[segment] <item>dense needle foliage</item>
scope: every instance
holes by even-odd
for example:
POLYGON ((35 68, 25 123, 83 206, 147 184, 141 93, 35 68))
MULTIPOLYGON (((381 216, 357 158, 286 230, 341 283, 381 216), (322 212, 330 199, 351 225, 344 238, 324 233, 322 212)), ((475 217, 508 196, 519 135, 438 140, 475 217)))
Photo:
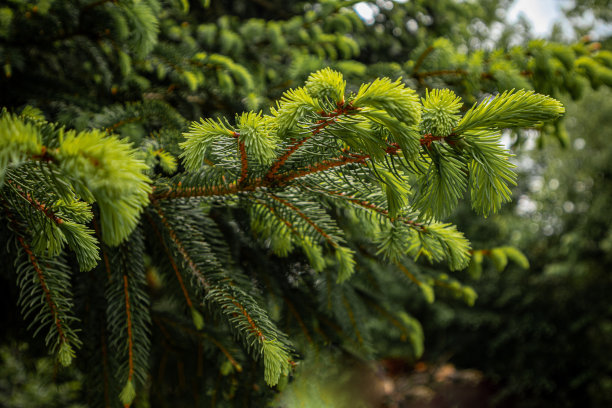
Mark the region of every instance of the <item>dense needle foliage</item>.
MULTIPOLYGON (((3 241, 4 277, 19 289, 15 302, 35 335, 39 333, 61 366, 75 363, 84 369, 88 404, 98 406, 186 403, 204 406, 261 404, 273 386, 282 387, 307 349, 330 345, 362 357, 376 355, 380 337, 407 343, 405 353, 420 356, 423 347, 420 324, 402 308, 402 285, 416 285, 430 302, 439 286, 472 304, 477 296, 471 288, 430 266, 442 261, 451 271, 478 267, 484 251, 472 250, 469 241, 446 219, 466 195, 474 211, 488 217, 509 200, 516 178, 510 152, 499 142, 503 128, 537 128, 564 141, 563 125, 553 123, 565 110, 553 97, 564 92, 578 98, 584 86, 612 83, 612 54, 587 43, 564 45, 536 41, 486 52, 478 48, 487 33, 471 26, 474 17, 486 26, 492 22, 490 11, 506 2, 484 2, 482 6, 449 0, 430 7, 427 2, 393 3, 376 25, 362 21, 347 2, 326 1, 314 4, 275 2, 161 2, 150 0, 76 2, 60 1, 14 2, 0 8, 0 61, 3 67, 0 126, 0 235, 3 241), (456 11, 456 21, 449 25, 443 7, 456 11)), ((524 262, 515 249, 502 247, 490 253, 524 262)))

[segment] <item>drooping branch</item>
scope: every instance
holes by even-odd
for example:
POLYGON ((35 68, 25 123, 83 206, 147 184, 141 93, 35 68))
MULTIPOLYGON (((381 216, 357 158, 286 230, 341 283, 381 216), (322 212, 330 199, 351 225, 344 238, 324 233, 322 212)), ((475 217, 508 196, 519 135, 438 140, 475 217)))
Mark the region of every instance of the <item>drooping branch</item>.
MULTIPOLYGON (((20 245, 28 257, 29 262, 35 271, 38 282, 43 292, 45 301, 48 307, 57 330, 61 343, 67 343, 67 339, 61 319, 58 312, 58 307, 47 284, 46 278, 37 258, 29 245, 19 233, 16 233, 16 237, 20 245)), ((7 217, 15 232, 19 230, 19 225, 4 200, 1 200, 7 217)))
MULTIPOLYGON (((153 202, 156 211, 169 236, 177 249, 204 290, 208 292, 213 289, 213 285, 209 281, 192 258, 172 227, 169 222, 163 211, 157 202, 153 202)), ((250 326, 250 330, 260 341, 264 341, 267 339, 260 328, 259 328, 243 305, 233 296, 225 290, 221 288, 214 288, 222 293, 223 298, 229 300, 233 305, 239 309, 241 314, 245 317, 250 326)), ((220 306, 225 309, 229 306, 225 304, 220 306)))
POLYGON ((62 342, 66 342, 67 340, 64 331, 62 322, 58 314, 57 306, 47 285, 46 279, 37 259, 29 245, 25 242, 24 238, 18 235, 17 238, 20 245, 26 253, 30 262, 36 273, 40 285, 43 291, 45 298, 47 304, 51 313, 58 332, 58 334, 62 342))

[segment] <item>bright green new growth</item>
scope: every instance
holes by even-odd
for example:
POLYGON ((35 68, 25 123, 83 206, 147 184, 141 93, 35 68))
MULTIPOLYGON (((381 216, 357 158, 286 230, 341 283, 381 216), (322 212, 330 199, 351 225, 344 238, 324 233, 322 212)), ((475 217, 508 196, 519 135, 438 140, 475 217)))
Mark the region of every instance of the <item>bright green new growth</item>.
POLYGON ((89 202, 96 201, 100 209, 102 238, 109 245, 117 245, 126 239, 138 223, 141 211, 148 202, 148 195, 151 191, 150 180, 144 173, 147 168, 145 163, 136 156, 136 151, 131 148, 130 144, 113 136, 107 136, 103 131, 78 132, 70 131, 61 136, 56 156, 61 170, 73 180, 75 192, 89 202))
POLYGON ((276 142, 272 134, 271 123, 268 117, 264 117, 260 114, 250 112, 241 114, 237 119, 237 136, 239 141, 245 144, 246 154, 250 157, 254 157, 260 164, 270 164, 275 156, 276 142))
POLYGON ((305 89, 312 98, 324 101, 328 100, 336 104, 344 101, 344 95, 346 86, 346 82, 341 73, 331 70, 329 67, 310 75, 305 84, 305 89))
POLYGON ((460 99, 451 90, 443 89, 444 90, 435 89, 426 93, 426 97, 422 99, 423 109, 421 127, 422 132, 431 134, 435 136, 446 136, 451 134, 457 123, 462 117, 458 114, 463 104, 460 99))
POLYGON ((23 161, 29 156, 40 154, 42 147, 40 136, 33 124, 29 123, 25 123, 13 115, 3 112, 0 118, 0 187, 4 181, 4 176, 9 165, 16 165, 23 161))
MULTIPOLYGON (((286 257, 299 251, 310 265, 308 273, 321 275, 329 286, 329 304, 336 302, 356 322, 351 304, 352 288, 346 281, 359 272, 363 256, 352 243, 334 211, 347 215, 344 222, 375 235, 377 256, 397 267, 406 279, 419 286, 427 300, 434 301, 434 286, 444 286, 471 303, 475 298, 473 291, 445 274, 434 276, 405 267, 416 261, 446 262, 451 270, 461 270, 470 264, 470 243, 454 225, 438 221, 449 215, 468 189, 474 209, 488 216, 510 199, 510 188, 516 178, 509 154, 499 143, 500 128, 530 127, 563 114, 563 107, 554 99, 531 92, 507 92, 472 107, 462 118, 459 112, 463 102, 450 90, 432 90, 422 100, 399 79, 380 78, 361 86, 356 94, 345 94, 346 83, 340 72, 327 68, 310 75, 304 87, 286 91, 270 114, 248 112, 237 116, 233 125, 226 119, 205 119, 192 123, 180 145, 183 171, 165 145, 152 142, 135 150, 128 141, 99 130, 65 131, 38 119, 4 113, 0 118, 0 168, 4 177, 2 204, 8 208, 8 220, 20 246, 22 305, 34 295, 39 308, 36 320, 49 330, 48 340, 62 364, 68 364, 80 342, 72 325, 71 303, 64 299, 70 276, 64 261, 67 245, 83 270, 96 268, 106 276, 106 314, 113 352, 120 361, 115 374, 122 385, 121 403, 130 405, 147 376, 151 321, 144 253, 154 247, 156 265, 165 265, 179 283, 189 320, 197 333, 207 330, 200 302, 223 320, 254 358, 262 358, 266 383, 275 385, 292 371, 293 347, 262 306, 249 278, 227 264, 227 255, 219 247, 223 237, 211 214, 214 205, 244 208, 252 233, 277 256, 286 257), (171 179, 159 173, 153 181, 147 176, 158 161, 164 173, 178 172, 171 179), (98 226, 103 245, 96 238, 98 226), (30 284, 39 283, 30 294, 30 284)), ((358 341, 363 341, 358 327, 354 327, 358 341)))
MULTIPOLYGON (((203 120, 193 124, 182 146, 188 169, 196 170, 206 163, 213 165, 223 157, 231 156, 241 163, 242 171, 231 171, 233 179, 225 179, 227 194, 250 191, 258 198, 253 227, 271 240, 275 253, 286 256, 294 245, 302 247, 312 263, 317 257, 311 245, 325 245, 334 251, 339 270, 338 281, 342 282, 353 273, 353 254, 344 244, 342 234, 324 214, 292 204, 293 195, 284 199, 268 194, 266 188, 273 186, 286 187, 296 179, 305 190, 324 194, 331 201, 346 201, 347 196, 327 191, 337 180, 368 184, 371 191, 364 205, 376 208, 371 202, 381 202, 381 210, 390 216, 393 224, 402 223, 407 215, 427 221, 423 224, 407 222, 407 229, 416 233, 404 234, 400 237, 407 244, 399 245, 382 237, 380 253, 391 260, 407 252, 416 257, 423 255, 431 261, 448 260, 452 269, 465 268, 469 260, 469 245, 460 233, 446 225, 438 228, 428 222, 448 216, 469 188, 475 210, 486 215, 498 211, 502 203, 510 199, 510 186, 516 182, 508 152, 499 144, 499 129, 511 126, 536 126, 563 113, 563 107, 554 99, 531 92, 506 92, 486 102, 474 105, 463 118, 458 114, 463 102, 450 90, 435 90, 428 92, 421 105, 414 91, 406 87, 400 80, 378 79, 361 87, 356 95, 344 97, 345 83, 340 73, 328 68, 310 75, 305 88, 287 91, 271 115, 242 114, 234 127, 222 121, 203 120), (254 179, 252 185, 241 186, 245 179, 244 169, 248 167, 248 174, 260 174, 266 177, 254 179), (368 166, 349 177, 351 167, 358 164, 368 166), (317 153, 315 158, 301 154, 301 146, 317 153), (240 152, 240 145, 230 141, 236 138, 244 143, 247 150, 240 152), (284 141, 287 134, 297 138, 284 141), (291 238, 279 243, 279 237, 291 238), (302 170, 294 172, 289 166, 302 170), (405 146, 412 151, 403 152, 405 146)), ((361 201, 357 193, 347 199, 353 203, 361 201)))
POLYGON ((557 118, 566 111, 560 102, 552 98, 529 91, 522 90, 516 91, 505 91, 500 95, 493 97, 473 106, 464 116, 456 128, 455 133, 460 134, 470 130, 482 129, 486 128, 491 129, 530 127, 538 126, 543 122, 557 118))
POLYGON ((419 123, 421 118, 421 106, 415 91, 405 86, 401 78, 393 82, 388 78, 377 79, 371 83, 362 85, 357 94, 352 101, 353 106, 358 107, 370 107, 382 110, 392 117, 408 125, 415 125, 419 123))

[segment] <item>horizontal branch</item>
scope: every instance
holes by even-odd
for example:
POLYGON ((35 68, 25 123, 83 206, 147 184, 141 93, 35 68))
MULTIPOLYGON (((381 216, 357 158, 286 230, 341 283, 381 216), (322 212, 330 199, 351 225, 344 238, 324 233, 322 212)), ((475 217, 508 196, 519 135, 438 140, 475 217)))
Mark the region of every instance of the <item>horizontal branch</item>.
MULTIPOLYGON (((321 189, 314 189, 310 187, 305 187, 309 190, 320 194, 328 195, 341 198, 354 204, 367 209, 372 210, 380 214, 385 216, 389 216, 388 210, 380 207, 375 204, 357 197, 340 192, 321 189)), ((410 219, 406 217, 401 216, 394 219, 419 229, 426 232, 427 227, 423 224, 410 219)))

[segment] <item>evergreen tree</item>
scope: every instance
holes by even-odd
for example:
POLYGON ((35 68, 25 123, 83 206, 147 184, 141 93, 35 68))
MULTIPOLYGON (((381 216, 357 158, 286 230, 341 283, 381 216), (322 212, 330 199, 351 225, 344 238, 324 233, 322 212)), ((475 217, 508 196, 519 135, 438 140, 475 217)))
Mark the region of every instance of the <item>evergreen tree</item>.
POLYGON ((0 230, 6 279, 18 285, 16 302, 34 334, 40 333, 61 366, 75 362, 83 368, 90 406, 143 405, 155 401, 213 406, 222 402, 247 405, 269 396, 268 386, 282 386, 307 348, 331 343, 359 356, 375 355, 382 334, 409 342, 416 357, 422 352, 420 325, 404 311, 398 286, 413 284, 431 301, 437 285, 473 303, 475 291, 429 265, 444 261, 451 271, 468 267, 472 252, 469 241, 446 219, 466 194, 476 212, 488 217, 508 201, 516 177, 509 153, 499 142, 502 129, 535 127, 564 141, 563 125, 550 123, 565 111, 554 97, 564 92, 578 98, 584 86, 612 83, 612 54, 588 43, 565 45, 538 41, 486 51, 482 49, 496 10, 508 2, 439 2, 381 3, 373 23, 362 21, 347 2, 325 1, 314 4, 270 2, 159 2, 154 0, 48 1, 14 1, 0 8, 1 105, 6 107, 0 117, 0 230), (456 13, 451 25, 446 8, 456 13))

